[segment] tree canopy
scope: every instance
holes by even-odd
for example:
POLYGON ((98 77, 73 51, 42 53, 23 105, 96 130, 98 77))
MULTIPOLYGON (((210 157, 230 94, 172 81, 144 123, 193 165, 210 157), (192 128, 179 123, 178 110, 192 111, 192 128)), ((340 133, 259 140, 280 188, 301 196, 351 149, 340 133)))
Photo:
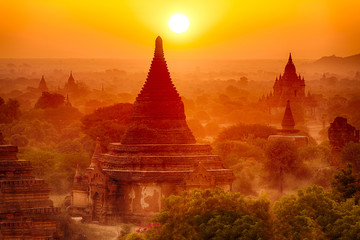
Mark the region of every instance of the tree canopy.
POLYGON ((218 188, 214 190, 196 190, 191 193, 184 192, 181 196, 171 196, 165 199, 165 208, 155 217, 154 221, 160 225, 146 230, 146 239, 230 239, 269 239, 270 229, 270 201, 265 198, 260 198, 256 200, 248 199, 238 193, 225 192, 218 188))
POLYGON ((92 113, 84 116, 81 120, 83 126, 82 128, 85 134, 86 134, 95 140, 99 137, 101 141, 103 146, 107 146, 110 142, 120 142, 123 135, 131 120, 132 108, 132 104, 126 103, 121 103, 102 108, 97 109, 92 113))

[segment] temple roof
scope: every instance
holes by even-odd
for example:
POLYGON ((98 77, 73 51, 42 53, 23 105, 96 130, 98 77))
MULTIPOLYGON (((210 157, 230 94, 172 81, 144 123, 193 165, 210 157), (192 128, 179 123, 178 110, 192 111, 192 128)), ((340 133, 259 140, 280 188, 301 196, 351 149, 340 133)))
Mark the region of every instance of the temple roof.
POLYGON ((285 130, 293 130, 295 126, 295 123, 290 106, 290 102, 288 99, 287 103, 283 119, 281 124, 284 131, 285 130))
POLYGON ((191 143, 195 143, 195 139, 187 125, 185 116, 183 103, 171 79, 164 56, 162 41, 161 37, 157 36, 155 43, 155 48, 154 55, 147 77, 146 81, 136 99, 132 116, 133 120, 130 127, 126 132, 121 142, 124 144, 152 144, 163 143, 170 144, 179 143, 184 144, 191 143))

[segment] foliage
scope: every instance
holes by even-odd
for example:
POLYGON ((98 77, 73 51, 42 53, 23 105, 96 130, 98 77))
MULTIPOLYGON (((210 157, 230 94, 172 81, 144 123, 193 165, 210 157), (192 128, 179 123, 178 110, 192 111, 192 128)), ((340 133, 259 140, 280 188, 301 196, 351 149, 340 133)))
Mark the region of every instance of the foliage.
POLYGON ((61 153, 39 150, 28 150, 23 153, 19 153, 18 156, 19 158, 27 160, 31 162, 35 176, 45 179, 49 185, 51 189, 55 192, 61 193, 69 191, 75 174, 76 167, 78 164, 81 168, 85 168, 89 165, 90 159, 88 153, 79 152, 61 153))
POLYGON ((28 143, 29 142, 27 138, 25 136, 18 134, 14 134, 16 135, 12 135, 10 139, 10 144, 13 145, 20 147, 25 147, 28 143))
POLYGON ((14 99, 8 99, 8 100, 5 104, 5 102, 0 96, 0 123, 10 123, 15 120, 18 119, 21 113, 20 112, 20 108, 19 110, 20 105, 18 101, 14 99))
POLYGON ((350 142, 344 146, 340 154, 341 161, 344 163, 351 163, 355 172, 360 172, 360 143, 356 143, 350 142))
POLYGON ((89 136, 94 140, 99 137, 101 141, 103 146, 107 146, 111 142, 119 142, 127 127, 131 120, 132 108, 132 104, 124 103, 120 103, 108 107, 100 108, 90 114, 84 116, 81 120, 83 126, 82 128, 85 134, 89 136))
POLYGON ((256 200, 246 199, 241 195, 237 193, 225 192, 218 188, 214 190, 195 190, 191 193, 184 192, 181 196, 171 196, 165 199, 165 208, 155 217, 154 221, 160 224, 158 228, 152 229, 148 229, 145 233, 146 239, 268 239, 270 231, 270 216, 269 211, 270 207, 270 203, 267 199, 263 198, 256 200))
POLYGON ((359 172, 358 174, 353 173, 352 165, 350 164, 349 163, 346 169, 341 169, 338 173, 334 175, 333 180, 331 183, 332 193, 333 191, 333 196, 339 201, 344 201, 350 198, 355 198, 355 201, 358 205, 360 198, 360 176, 359 172))
POLYGON ((265 153, 267 160, 265 163, 265 167, 269 174, 269 180, 278 182, 279 192, 281 194, 283 190, 284 178, 285 175, 288 174, 294 175, 298 177, 305 177, 309 175, 308 171, 298 156, 298 151, 294 143, 288 140, 278 139, 268 143, 265 153))
POLYGON ((254 124, 237 124, 237 125, 227 128, 221 132, 220 133, 217 138, 217 141, 236 140, 244 141, 248 139, 249 137, 256 138, 261 138, 266 139, 270 136, 268 135, 276 134, 277 130, 275 128, 264 125, 254 124))
POLYGON ((60 94, 56 93, 44 92, 42 92, 42 96, 38 99, 35 105, 36 110, 37 109, 39 108, 41 109, 52 108, 56 108, 60 106, 64 105, 64 103, 65 97, 60 94))
POLYGON ((360 210, 359 206, 355 205, 353 199, 343 202, 337 202, 332 199, 332 195, 324 191, 324 189, 315 185, 304 190, 299 190, 297 196, 292 195, 283 197, 280 201, 276 202, 273 208, 274 219, 273 224, 274 239, 288 239, 292 240, 303 239, 359 239, 359 228, 360 210))

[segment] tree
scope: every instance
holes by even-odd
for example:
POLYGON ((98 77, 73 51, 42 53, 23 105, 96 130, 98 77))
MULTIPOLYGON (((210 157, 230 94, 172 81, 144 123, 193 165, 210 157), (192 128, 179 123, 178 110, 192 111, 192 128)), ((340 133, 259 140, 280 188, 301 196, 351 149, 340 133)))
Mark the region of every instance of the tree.
POLYGON ((195 190, 191 193, 184 192, 181 196, 171 196, 165 199, 165 208, 155 216, 154 222, 159 223, 158 227, 145 230, 146 239, 230 239, 269 239, 270 235, 270 204, 269 200, 262 198, 256 200, 246 199, 241 195, 237 193, 225 192, 218 188, 214 190, 195 190))
POLYGON ((342 169, 336 174, 335 174, 331 183, 331 187, 334 198, 338 200, 339 201, 345 201, 350 198, 355 198, 355 203, 358 204, 360 199, 360 174, 354 174, 353 172, 352 165, 348 164, 346 169, 342 169))
POLYGON ((304 190, 299 190, 296 198, 294 195, 282 197, 280 201, 276 202, 273 208, 274 220, 273 225, 274 239, 319 239, 328 239, 326 236, 326 228, 331 224, 332 224, 340 217, 335 209, 337 205, 335 201, 332 200, 329 194, 325 192, 323 188, 316 186, 309 187, 304 190))
POLYGON ((290 173, 294 173, 300 165, 298 161, 298 154, 297 149, 294 143, 287 140, 279 139, 270 142, 267 147, 265 151, 266 157, 267 157, 267 161, 265 165, 271 176, 271 178, 278 181, 279 189, 279 193, 282 194, 283 190, 284 174, 290 173))
POLYGON ((18 101, 15 99, 8 99, 8 100, 5 104, 4 101, 1 97, 0 104, 0 123, 6 123, 4 124, 10 123, 19 118, 20 114, 20 108, 19 110, 20 105, 18 101))
POLYGON ((120 103, 114 105, 98 109, 92 113, 84 116, 81 120, 82 124, 83 124, 82 128, 85 134, 89 135, 94 141, 99 137, 103 146, 105 147, 111 142, 120 142, 122 137, 130 122, 133 108, 132 109, 132 104, 124 103, 120 103))
POLYGON ((360 214, 360 207, 354 203, 354 199, 350 199, 340 202, 334 201, 331 193, 327 192, 321 187, 315 185, 298 191, 297 197, 293 195, 282 197, 281 200, 275 203, 272 211, 274 216, 273 225, 273 235, 274 239, 279 240, 317 239, 359 239, 360 225, 359 226, 360 214))
POLYGON ((344 163, 351 163, 355 172, 360 172, 360 143, 358 143, 350 142, 344 146, 340 154, 341 161, 344 163))
POLYGON ((217 141, 235 140, 246 141, 249 137, 252 138, 259 138, 266 139, 270 136, 269 135, 275 134, 278 132, 275 128, 263 125, 257 124, 248 124, 250 125, 242 124, 237 124, 239 125, 232 126, 228 128, 227 128, 221 132, 220 133, 217 139, 217 141))
POLYGON ((38 100, 35 105, 35 108, 39 108, 43 109, 50 108, 56 108, 60 106, 64 105, 64 103, 65 97, 60 94, 55 93, 43 92, 42 91, 42 95, 38 100))

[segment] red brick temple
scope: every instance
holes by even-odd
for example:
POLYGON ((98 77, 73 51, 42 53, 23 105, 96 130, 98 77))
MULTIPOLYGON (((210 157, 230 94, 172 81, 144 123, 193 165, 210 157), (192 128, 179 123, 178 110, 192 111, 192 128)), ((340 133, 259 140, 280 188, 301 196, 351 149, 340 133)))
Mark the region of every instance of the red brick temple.
POLYGON ((32 174, 32 167, 29 161, 17 159, 18 146, 6 145, 3 141, 0 144, 0 239, 61 239, 63 236, 58 224, 54 217, 60 214, 60 209, 53 207, 53 203, 49 198, 50 189, 44 180, 35 178, 32 174))
POLYGON ((74 180, 74 187, 72 193, 72 200, 71 213, 82 217, 89 221, 98 221, 102 223, 112 223, 118 221, 137 221, 149 218, 162 209, 162 198, 175 194, 180 194, 185 190, 190 191, 197 188, 202 189, 220 187, 226 191, 231 191, 234 178, 232 170, 225 169, 219 156, 212 154, 210 145, 204 144, 197 144, 195 139, 187 125, 183 102, 172 82, 164 56, 161 37, 157 37, 155 44, 155 52, 146 81, 135 102, 132 123, 124 135, 120 143, 111 143, 108 147, 108 153, 102 154, 99 141, 98 142, 91 163, 83 175, 78 173, 74 180))

